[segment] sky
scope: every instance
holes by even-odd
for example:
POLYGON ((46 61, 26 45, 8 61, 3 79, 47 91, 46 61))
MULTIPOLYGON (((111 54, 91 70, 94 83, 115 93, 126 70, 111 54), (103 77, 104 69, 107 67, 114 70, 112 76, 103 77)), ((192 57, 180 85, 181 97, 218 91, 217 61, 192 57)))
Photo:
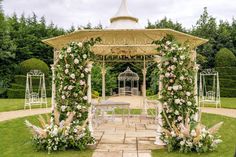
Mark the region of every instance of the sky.
MULTIPOLYGON (((109 26, 109 19, 118 11, 121 1, 122 0, 3 0, 3 9, 5 14, 11 16, 14 12, 18 15, 25 14, 25 16, 32 15, 33 11, 38 17, 45 16, 47 23, 50 23, 51 21, 59 27, 69 29, 71 25, 78 26, 83 26, 90 22, 94 26, 100 23, 104 26, 109 26)), ((187 28, 191 28, 196 22, 199 18, 203 11, 203 7, 207 7, 209 14, 216 18, 218 20, 222 19, 231 22, 233 17, 236 17, 236 0, 128 0, 128 7, 130 11, 135 17, 139 18, 139 22, 143 27, 147 25, 147 21, 156 22, 154 21, 160 20, 165 17, 172 19, 173 21, 177 21, 183 24, 183 26, 187 28)))

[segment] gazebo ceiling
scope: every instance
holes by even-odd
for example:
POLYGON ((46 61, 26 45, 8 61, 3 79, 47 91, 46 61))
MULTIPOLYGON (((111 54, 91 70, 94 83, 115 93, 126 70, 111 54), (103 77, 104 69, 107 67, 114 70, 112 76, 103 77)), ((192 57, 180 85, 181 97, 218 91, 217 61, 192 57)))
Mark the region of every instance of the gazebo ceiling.
POLYGON ((157 54, 157 51, 155 50, 156 46, 152 44, 153 41, 161 38, 168 34, 173 35, 180 43, 188 42, 193 49, 207 42, 208 40, 197 37, 187 34, 170 29, 109 29, 99 30, 93 29, 91 30, 80 30, 64 35, 48 39, 43 40, 44 43, 53 47, 58 50, 59 50, 67 44, 71 42, 80 42, 88 40, 91 38, 95 38, 100 37, 102 40, 102 42, 97 44, 93 47, 93 50, 96 55, 128 55, 132 56, 137 55, 150 55, 157 54))

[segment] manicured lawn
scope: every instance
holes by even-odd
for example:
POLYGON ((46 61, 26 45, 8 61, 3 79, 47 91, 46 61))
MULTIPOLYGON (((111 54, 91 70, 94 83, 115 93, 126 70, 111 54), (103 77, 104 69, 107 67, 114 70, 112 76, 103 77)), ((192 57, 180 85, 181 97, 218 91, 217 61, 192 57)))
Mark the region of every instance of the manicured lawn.
POLYGON ((29 120, 35 124, 37 124, 37 116, 33 116, 35 117, 30 117, 13 120, 0 123, 0 149, 1 151, 0 156, 3 157, 43 157, 47 156, 52 157, 90 157, 92 156, 92 152, 91 150, 83 151, 69 151, 53 153, 49 155, 48 155, 46 151, 44 153, 43 151, 37 152, 32 145, 31 140, 31 133, 25 125, 24 122, 25 119, 29 120))
MULTIPOLYGON (((17 110, 21 110, 24 109, 24 105, 25 99, 0 99, 0 112, 9 111, 17 110)), ((51 105, 51 98, 46 99, 48 100, 48 107, 52 106, 51 105)), ((38 108, 40 107, 38 104, 37 106, 33 106, 32 108, 38 108)), ((45 105, 42 106, 45 107, 45 105)))
POLYGON ((233 157, 236 150, 236 119, 227 117, 209 114, 203 114, 202 121, 206 126, 211 126, 216 123, 221 121, 225 122, 224 123, 219 132, 219 133, 222 137, 223 143, 220 144, 218 148, 215 152, 211 152, 203 154, 199 154, 201 155, 194 153, 182 154, 178 152, 176 152, 168 153, 167 150, 156 150, 152 152, 152 156, 155 157, 233 157))

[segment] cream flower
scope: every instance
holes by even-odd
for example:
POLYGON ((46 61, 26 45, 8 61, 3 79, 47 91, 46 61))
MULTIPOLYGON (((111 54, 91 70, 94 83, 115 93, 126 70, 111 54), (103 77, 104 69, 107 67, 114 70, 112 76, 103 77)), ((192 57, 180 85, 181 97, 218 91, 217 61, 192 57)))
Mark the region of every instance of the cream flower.
POLYGON ((83 45, 82 41, 81 43, 80 41, 78 44, 79 47, 82 47, 83 45))
POLYGON ((75 60, 74 58, 74 64, 78 64, 79 62, 80 61, 76 58, 75 60))
POLYGON ((70 77, 73 79, 75 79, 75 74, 71 74, 70 77))

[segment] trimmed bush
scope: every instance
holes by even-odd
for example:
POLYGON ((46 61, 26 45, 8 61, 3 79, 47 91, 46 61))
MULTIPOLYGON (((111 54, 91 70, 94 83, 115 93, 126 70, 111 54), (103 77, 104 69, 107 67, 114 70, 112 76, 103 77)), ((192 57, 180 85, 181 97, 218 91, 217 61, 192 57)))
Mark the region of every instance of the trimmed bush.
POLYGON ((50 74, 49 73, 49 68, 47 64, 43 61, 35 58, 31 58, 31 59, 26 60, 22 62, 19 64, 20 72, 21 74, 26 75, 29 71, 34 70, 40 70, 46 75, 50 74))
MULTIPOLYGON (((7 89, 7 97, 10 98, 25 98, 25 89, 7 89)), ((46 89, 47 97, 51 97, 51 89, 46 89)))
POLYGON ((215 58, 216 66, 217 67, 230 67, 234 66, 232 67, 236 66, 236 58, 232 51, 230 51, 230 50, 226 48, 222 48, 222 49, 219 50, 221 51, 218 51, 215 58))
POLYGON ((25 89, 25 85, 18 84, 12 83, 11 86, 12 89, 25 89))
MULTIPOLYGON (((20 85, 24 85, 25 87, 26 83, 26 76, 24 75, 15 75, 14 80, 16 84, 20 85)), ((38 86, 39 82, 39 78, 33 78, 33 82, 32 80, 33 86, 35 85, 38 86)), ((50 80, 47 78, 45 78, 45 82, 46 88, 50 85, 50 80)))
POLYGON ((8 91, 4 88, 0 88, 0 98, 5 98, 6 96, 6 91, 8 91))
POLYGON ((226 75, 231 75, 229 76, 236 75, 236 67, 217 67, 214 69, 217 69, 215 70, 219 72, 219 77, 224 77, 226 75))
POLYGON ((221 96, 222 97, 236 97, 236 88, 222 88, 220 89, 221 93, 220 92, 221 96))

